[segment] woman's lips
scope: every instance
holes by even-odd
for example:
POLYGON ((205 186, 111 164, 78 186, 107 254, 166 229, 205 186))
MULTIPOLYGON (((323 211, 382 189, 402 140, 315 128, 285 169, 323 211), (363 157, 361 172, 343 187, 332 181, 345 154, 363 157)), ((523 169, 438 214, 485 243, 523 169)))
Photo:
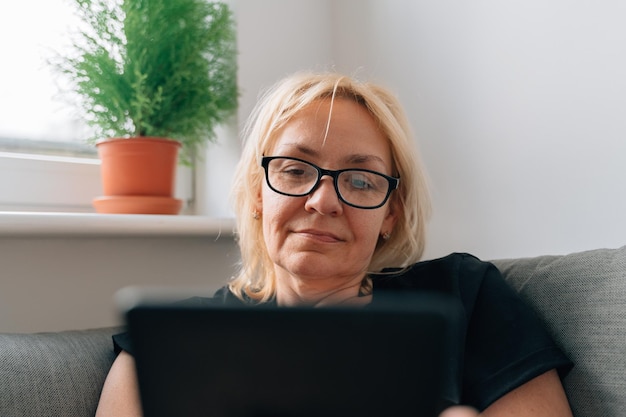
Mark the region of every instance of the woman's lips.
POLYGON ((321 242, 332 243, 340 242, 343 240, 331 232, 324 231, 313 229, 305 229, 303 230, 299 230, 295 231, 295 233, 304 237, 321 242))

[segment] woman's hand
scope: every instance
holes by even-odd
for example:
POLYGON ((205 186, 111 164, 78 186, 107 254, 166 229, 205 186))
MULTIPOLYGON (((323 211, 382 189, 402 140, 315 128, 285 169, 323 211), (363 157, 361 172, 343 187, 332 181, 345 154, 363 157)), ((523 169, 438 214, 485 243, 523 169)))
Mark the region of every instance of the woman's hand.
POLYGON ((459 406, 454 406, 456 407, 451 407, 447 409, 442 413, 441 413, 439 417, 475 417, 479 416, 479 413, 471 407, 459 406))

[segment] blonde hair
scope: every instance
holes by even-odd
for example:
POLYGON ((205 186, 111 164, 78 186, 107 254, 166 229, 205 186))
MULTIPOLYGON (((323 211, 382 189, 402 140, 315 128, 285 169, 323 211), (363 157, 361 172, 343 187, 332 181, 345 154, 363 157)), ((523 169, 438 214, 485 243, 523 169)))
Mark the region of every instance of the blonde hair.
POLYGON ((418 261, 422 256, 425 244, 426 222, 430 212, 430 200, 426 180, 409 125, 403 110, 395 96, 381 86, 364 82, 336 73, 297 73, 278 82, 262 96, 251 115, 245 130, 245 142, 241 158, 237 167, 232 193, 232 200, 237 219, 237 236, 241 254, 240 272, 230 283, 230 290, 242 299, 249 298, 263 303, 274 297, 276 289, 274 266, 267 251, 263 234, 262 222, 255 218, 255 209, 264 179, 264 173, 259 159, 272 148, 281 129, 299 112, 318 99, 333 99, 337 97, 352 99, 365 107, 377 122, 389 141, 395 173, 400 176, 399 188, 391 194, 391 204, 395 204, 398 219, 391 236, 387 241, 381 239, 374 252, 368 269, 370 273, 380 272, 384 267, 405 267, 418 261))

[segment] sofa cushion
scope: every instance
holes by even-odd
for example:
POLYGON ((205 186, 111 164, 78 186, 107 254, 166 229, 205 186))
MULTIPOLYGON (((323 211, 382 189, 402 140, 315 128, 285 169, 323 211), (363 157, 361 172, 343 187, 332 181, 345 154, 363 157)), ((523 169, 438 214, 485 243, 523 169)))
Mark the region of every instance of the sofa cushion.
POLYGON ((545 256, 533 258, 494 261, 506 279, 536 311, 543 320, 555 339, 574 363, 575 367, 565 379, 564 384, 575 416, 623 416, 626 407, 626 246, 619 249, 602 249, 561 256, 545 256))
POLYGON ((102 328, 104 329, 31 334, 0 334, 0 415, 16 417, 49 416, 82 417, 94 415, 103 383, 114 358, 111 339, 111 335, 120 330, 115 328, 102 328))

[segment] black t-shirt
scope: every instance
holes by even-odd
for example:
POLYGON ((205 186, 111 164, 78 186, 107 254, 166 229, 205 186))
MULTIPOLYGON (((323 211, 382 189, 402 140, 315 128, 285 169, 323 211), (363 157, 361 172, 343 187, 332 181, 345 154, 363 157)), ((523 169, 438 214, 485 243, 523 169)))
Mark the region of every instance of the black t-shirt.
MULTIPOLYGON (((444 402, 470 405, 482 411, 496 400, 517 387, 551 369, 557 369, 563 378, 573 365, 556 345, 535 314, 506 283, 495 266, 467 254, 453 254, 444 258, 418 263, 407 269, 389 269, 373 276, 373 303, 377 295, 387 290, 402 291, 433 291, 451 296, 459 301, 463 315, 461 320, 464 344, 458 348, 458 356, 450 365, 444 402)), ((244 304, 224 286, 211 298, 196 298, 190 301, 196 304, 244 304)), ((114 335, 115 350, 132 351, 128 334, 114 335)))

